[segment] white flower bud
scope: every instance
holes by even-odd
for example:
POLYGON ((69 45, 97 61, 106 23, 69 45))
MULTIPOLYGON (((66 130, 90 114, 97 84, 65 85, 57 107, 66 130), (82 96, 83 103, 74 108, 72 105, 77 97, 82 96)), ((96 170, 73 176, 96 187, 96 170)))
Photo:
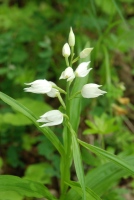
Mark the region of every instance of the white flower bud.
POLYGON ((67 81, 72 81, 75 77, 75 75, 73 69, 71 67, 67 67, 62 73, 59 79, 67 79, 67 81))
POLYGON ((82 96, 85 98, 93 98, 97 97, 106 93, 106 92, 99 89, 99 87, 102 85, 93 84, 95 83, 92 83, 84 85, 81 91, 82 96))
POLYGON ((63 121, 63 113, 62 113, 58 110, 51 110, 53 111, 49 111, 44 114, 45 115, 40 116, 40 119, 36 121, 39 122, 44 122, 46 123, 40 126, 41 127, 52 126, 61 124, 63 121))
POLYGON ((70 55, 70 48, 68 43, 65 43, 62 50, 62 55, 65 57, 69 57, 70 55))
POLYGON ((24 83, 29 86, 31 87, 25 88, 24 89, 25 92, 30 92, 40 94, 44 94, 50 92, 52 88, 52 85, 47 80, 43 79, 44 80, 40 79, 42 80, 37 80, 30 83, 24 83))
POLYGON ((73 47, 75 44, 75 36, 73 32, 72 27, 70 29, 69 37, 68 41, 70 46, 73 47))
POLYGON ((57 85, 56 84, 50 81, 48 82, 51 84, 52 88, 49 92, 45 93, 50 97, 53 97, 51 98, 57 97, 57 93, 58 93, 60 92, 56 89, 52 87, 57 85))
POLYGON ((80 55, 80 58, 84 58, 88 56, 93 49, 94 48, 85 48, 82 52, 81 50, 79 57, 80 55))
POLYGON ((90 61, 88 62, 83 62, 80 64, 79 65, 75 71, 75 75, 78 77, 84 77, 89 73, 92 68, 88 69, 88 64, 89 66, 90 61))

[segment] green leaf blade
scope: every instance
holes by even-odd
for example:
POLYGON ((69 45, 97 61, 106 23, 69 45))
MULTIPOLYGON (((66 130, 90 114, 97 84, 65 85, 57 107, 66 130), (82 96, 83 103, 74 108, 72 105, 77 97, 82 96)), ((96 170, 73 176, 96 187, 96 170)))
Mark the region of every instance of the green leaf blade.
POLYGON ((23 196, 30 197, 35 197, 40 198, 45 197, 49 199, 50 200, 56 200, 56 198, 52 196, 52 195, 46 187, 42 184, 37 182, 31 181, 14 176, 8 175, 1 175, 0 178, 0 194, 4 192, 6 192, 8 198, 8 191, 16 191, 14 192, 18 193, 23 196))
POLYGON ((38 123, 36 122, 37 118, 32 112, 20 103, 16 101, 16 100, 1 92, 0 93, 0 98, 6 103, 11 106, 11 107, 24 115, 33 122, 34 125, 47 137, 52 143, 61 155, 64 156, 64 150, 63 146, 59 140, 53 132, 52 130, 47 127, 42 127, 44 128, 39 127, 38 123))
POLYGON ((78 140, 81 145, 94 153, 100 156, 104 156, 103 157, 108 159, 110 160, 121 167, 125 168, 127 170, 133 175, 134 175, 134 168, 133 168, 130 166, 124 161, 118 157, 113 154, 110 153, 102 149, 92 145, 86 143, 81 141, 82 140, 78 140))
POLYGON ((73 133, 72 136, 72 141, 73 155, 75 167, 77 176, 83 192, 83 199, 85 200, 86 198, 85 183, 84 177, 84 173, 83 169, 81 156, 78 141, 77 143, 77 139, 75 135, 73 133))
MULTIPOLYGON (((101 200, 101 199, 94 191, 87 187, 86 188, 86 199, 89 200, 87 199, 94 200, 101 200)), ((82 190, 79 183, 71 181, 65 184, 69 185, 73 190, 75 190, 82 198, 82 190)))

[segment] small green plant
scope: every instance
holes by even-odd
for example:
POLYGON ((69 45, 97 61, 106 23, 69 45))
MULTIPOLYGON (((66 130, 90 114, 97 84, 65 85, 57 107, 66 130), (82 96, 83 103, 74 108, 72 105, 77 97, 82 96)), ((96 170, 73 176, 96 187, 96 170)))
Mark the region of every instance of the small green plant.
POLYGON ((104 113, 101 117, 95 116, 94 118, 94 122, 90 121, 91 120, 86 120, 86 124, 91 128, 85 130, 84 133, 85 134, 101 134, 103 135, 112 133, 116 131, 118 127, 115 122, 116 120, 116 118, 111 118, 105 114, 104 113))
MULTIPOLYGON (((89 172, 91 176, 85 176, 83 166, 80 146, 84 147, 99 156, 103 156, 105 158, 110 160, 111 162, 106 165, 104 169, 105 171, 111 169, 110 173, 119 169, 124 170, 123 173, 119 173, 121 178, 125 174, 134 174, 134 170, 131 166, 131 163, 121 159, 115 155, 95 146, 89 144, 78 139, 78 128, 80 119, 81 109, 80 105, 83 98, 95 98, 107 93, 99 88, 101 86, 94 83, 87 83, 88 79, 88 75, 91 69, 88 66, 90 62, 81 62, 74 70, 74 63, 81 59, 88 57, 92 49, 93 48, 87 48, 81 51, 77 57, 75 57, 74 49, 75 43, 75 36, 71 27, 69 35, 68 43, 65 43, 62 50, 62 54, 65 58, 66 68, 61 74, 60 79, 66 79, 66 91, 59 87, 54 83, 45 79, 36 80, 30 83, 26 83, 27 87, 23 91, 39 94, 45 94, 52 98, 58 98, 61 105, 58 109, 49 111, 37 118, 30 110, 14 99, 1 92, 0 93, 0 98, 9 105, 26 116, 33 122, 40 132, 44 134, 56 148, 60 156, 60 190, 59 199, 62 200, 80 199, 85 200, 100 200, 102 195, 102 191, 104 191, 106 186, 110 184, 111 179, 105 178, 102 183, 101 178, 102 174, 97 167, 96 169, 96 173, 89 172), (63 124, 62 142, 60 141, 53 131, 48 127, 63 124), (71 167, 74 162, 75 171, 77 176, 78 181, 71 180, 71 167), (96 186, 99 185, 101 189, 97 191, 96 186), (41 126, 40 123, 44 123, 41 126), (74 196, 74 190, 76 193, 74 196)), ((36 181, 27 179, 30 175, 27 170, 27 174, 24 179, 18 177, 7 175, 0 175, 0 192, 15 191, 23 196, 40 198, 44 197, 50 200, 55 200, 58 198, 51 194, 48 188, 43 185, 40 181, 42 177, 42 172, 39 176, 36 181)), ((96 131, 100 130, 102 134, 109 132, 110 126, 113 130, 113 120, 108 120, 108 126, 100 126, 102 122, 96 117, 96 121, 99 127, 94 128, 92 123, 89 124, 96 131)), ((42 164, 37 166, 31 166, 30 170, 37 171, 38 167, 42 169, 42 164)), ((45 182, 43 176, 43 184, 45 182)))

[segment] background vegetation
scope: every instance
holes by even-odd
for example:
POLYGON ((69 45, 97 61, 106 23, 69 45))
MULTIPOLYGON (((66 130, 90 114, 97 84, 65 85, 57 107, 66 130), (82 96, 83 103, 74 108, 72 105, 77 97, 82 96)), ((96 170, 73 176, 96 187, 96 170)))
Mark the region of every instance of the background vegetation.
MULTIPOLYGON (((79 129, 79 136, 90 143, 103 148, 118 155, 123 158, 127 156, 134 155, 134 134, 134 105, 134 92, 133 88, 134 70, 134 4, 133 0, 81 0, 74 1, 66 0, 0 0, 0 90, 3 92, 16 99, 31 110, 38 116, 53 108, 57 108, 59 104, 55 98, 51 99, 45 96, 33 94, 28 94, 23 92, 24 83, 39 79, 44 79, 51 80, 60 86, 64 86, 64 81, 59 81, 59 77, 61 73, 65 68, 65 63, 61 53, 62 46, 67 40, 69 30, 71 25, 76 36, 77 48, 74 52, 79 52, 86 46, 95 47, 91 54, 91 62, 90 66, 94 69, 90 74, 90 82, 98 83, 103 85, 103 89, 107 91, 107 95, 97 99, 85 100, 83 106, 83 112, 79 129)), ((60 175, 59 170, 59 157, 53 146, 45 137, 40 134, 28 119, 6 105, 4 102, 0 101, 0 174, 10 174, 19 176, 38 181, 48 185, 50 189, 58 196, 60 175)), ((117 177, 111 183, 110 187, 106 187, 101 194, 103 200, 121 200, 126 199, 130 200, 134 198, 134 180, 127 176, 123 178, 117 177)), ((81 150, 86 173, 96 167, 104 169, 108 161, 95 156, 84 149, 81 150)), ((57 126, 54 130, 57 135, 61 138, 62 126, 57 126)), ((11 193, 11 199, 20 200, 24 198, 11 193)), ((72 179, 75 179, 75 175, 72 168, 72 179)))

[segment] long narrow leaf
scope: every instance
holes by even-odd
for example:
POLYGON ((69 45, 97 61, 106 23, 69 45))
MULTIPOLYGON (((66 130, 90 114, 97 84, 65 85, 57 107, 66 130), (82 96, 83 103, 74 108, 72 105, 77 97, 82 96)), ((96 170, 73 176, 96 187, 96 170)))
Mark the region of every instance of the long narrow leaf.
POLYGON ((100 156, 104 156, 103 157, 108 159, 112 161, 116 164, 120 166, 121 167, 125 168, 127 170, 133 175, 134 175, 134 168, 133 168, 130 166, 124 161, 115 155, 108 152, 102 149, 92 145, 86 143, 81 141, 82 140, 78 140, 81 145, 94 153, 100 156))
POLYGON ((83 194, 83 198, 84 200, 86 199, 85 196, 86 198, 85 190, 85 186, 84 173, 82 164, 82 160, 80 151, 78 142, 76 137, 73 133, 72 136, 72 141, 73 155, 75 167, 77 176, 82 189, 83 194))
MULTIPOLYGON (((101 200, 101 199, 94 191, 89 188, 86 187, 86 199, 89 200, 89 199, 92 200, 101 200)), ((75 190, 82 198, 82 190, 79 183, 71 181, 65 184, 69 185, 73 190, 75 190)))
POLYGON ((8 175, 0 175, 0 198, 1 196, 1 195, 4 191, 7 195, 7 200, 8 198, 8 191, 13 191, 20 194, 21 195, 25 197, 35 197, 40 198, 45 197, 49 199, 50 200, 56 200, 56 199, 43 184, 36 182, 20 178, 16 176, 8 175))
POLYGON ((37 119, 31 111, 21 104, 14 99, 5 94, 1 92, 0 93, 0 98, 6 103, 12 107, 16 110, 24 115, 29 118, 38 129, 48 138, 59 152, 63 157, 64 155, 64 149, 61 143, 53 132, 54 131, 52 131, 48 128, 44 127, 44 128, 39 127, 38 123, 36 121, 37 119))
POLYGON ((112 0, 113 3, 117 11, 121 18, 123 22, 127 25, 126 21, 121 11, 121 9, 119 9, 119 8, 116 1, 114 0, 112 0))
MULTIPOLYGON (((130 175, 130 173, 123 168, 119 168, 121 167, 112 162, 109 162, 97 167, 97 168, 90 170, 86 176, 85 180, 86 182, 86 186, 93 190, 97 195, 101 196, 104 194, 108 193, 108 189, 109 189, 122 177, 130 175)), ((79 196, 78 192, 77 192, 72 189, 71 189, 66 196, 65 200, 71 199, 76 200, 81 200, 81 198, 79 196)), ((129 164, 129 165, 134 166, 134 156, 130 156, 123 159, 129 164)))
MULTIPOLYGON (((112 162, 110 162, 102 165, 93 170, 89 171, 87 175, 86 176, 86 185, 88 186, 95 191, 98 195, 102 195, 116 183, 121 177, 125 177, 130 175, 130 171, 129 173, 126 169, 122 168, 119 168, 121 167, 112 162)), ((128 163, 130 166, 134 166, 134 156, 130 156, 124 159, 124 161, 128 163)))

